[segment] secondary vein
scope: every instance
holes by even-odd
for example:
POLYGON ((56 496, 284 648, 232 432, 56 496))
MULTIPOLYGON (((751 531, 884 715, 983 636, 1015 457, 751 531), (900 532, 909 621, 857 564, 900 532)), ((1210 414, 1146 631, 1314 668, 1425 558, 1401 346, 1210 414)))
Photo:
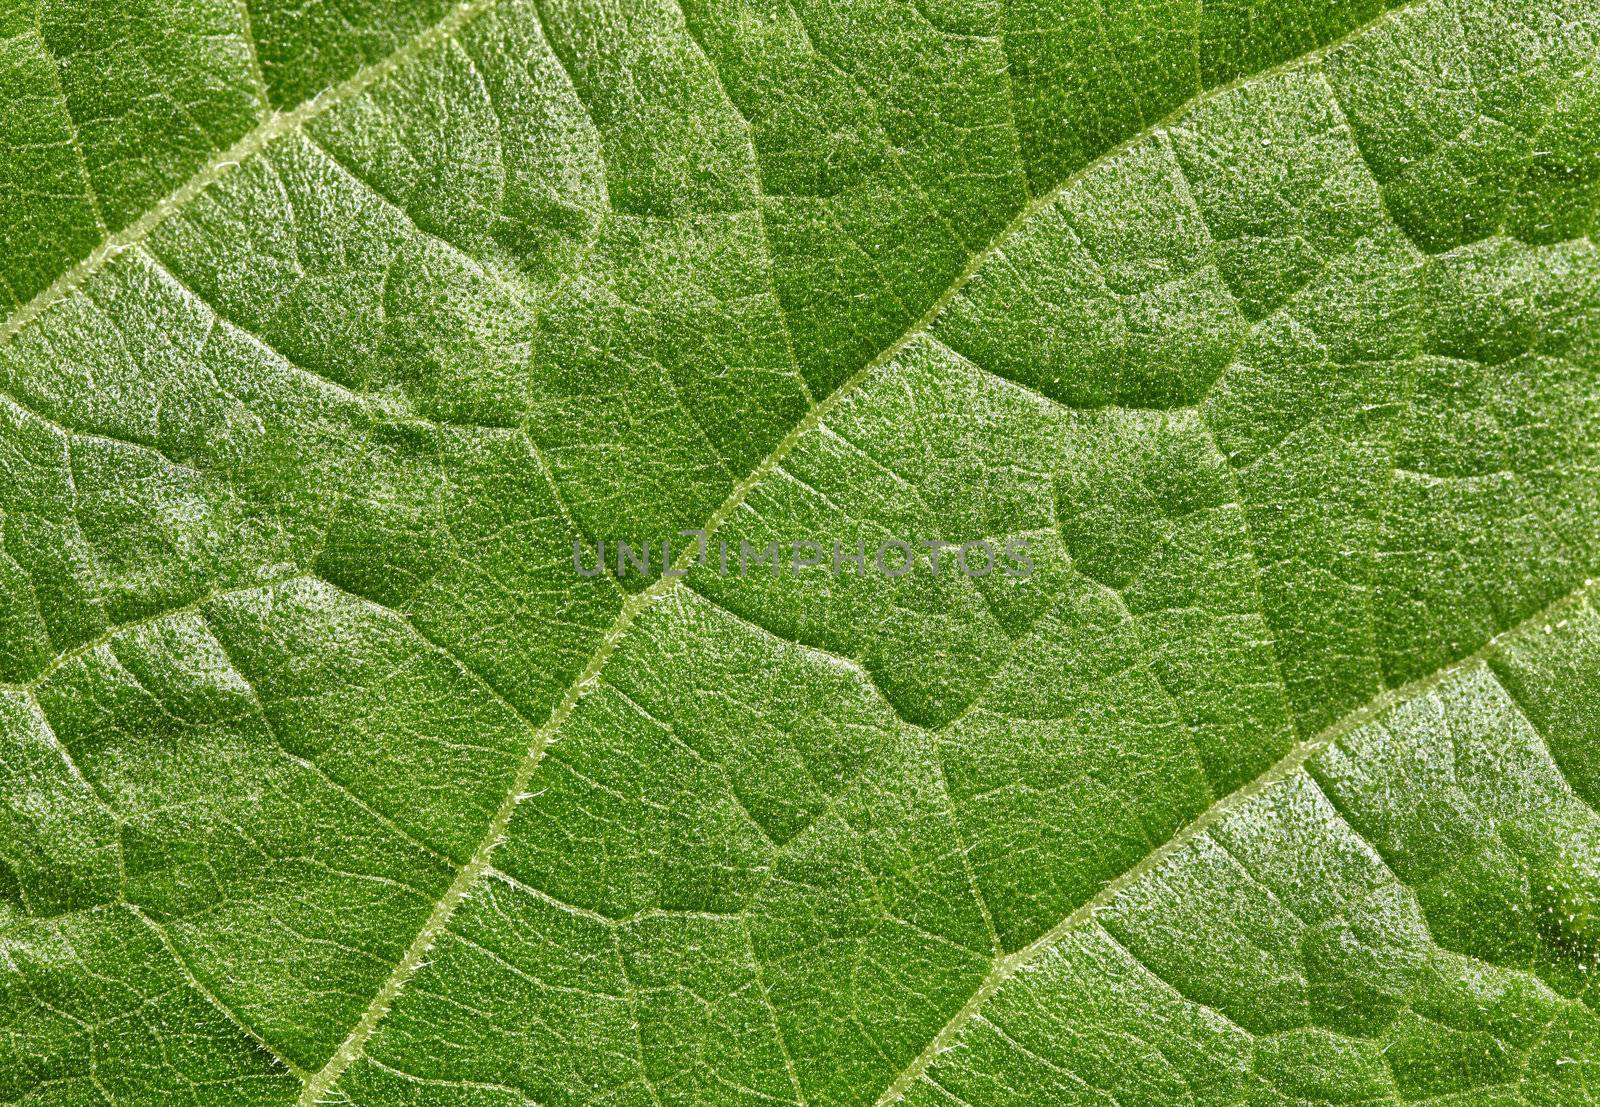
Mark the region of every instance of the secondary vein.
POLYGON ((1577 588, 1490 639, 1471 654, 1447 664, 1429 674, 1383 692, 1295 746, 1261 774, 1211 805, 1155 850, 1115 878, 1026 947, 996 958, 989 973, 966 1003, 958 1009, 911 1064, 896 1077, 875 1102, 880 1107, 898 1102, 913 1083, 925 1073, 939 1054, 947 1050, 1003 984, 1022 968, 1090 919, 1146 874, 1150 873, 1201 834, 1266 789, 1300 771, 1309 760, 1345 736, 1400 703, 1421 696, 1496 653, 1504 641, 1529 626, 1557 620, 1563 612, 1588 602, 1600 587, 1600 581, 1586 580, 1577 588))
MULTIPOLYGON (((638 614, 675 589, 685 577, 696 547, 689 547, 676 559, 674 576, 665 574, 625 601, 585 667, 573 681, 535 739, 477 849, 457 873, 404 954, 339 1048, 307 1083, 299 1101, 300 1107, 311 1107, 326 1095, 349 1065, 363 1055, 366 1043, 411 977, 415 975, 473 883, 489 869, 491 857, 554 734, 562 727, 584 694, 598 682, 600 674, 638 614)), ((972 255, 954 280, 902 334, 810 409, 747 476, 739 481, 701 529, 710 536, 743 505, 751 492, 771 475, 794 448, 869 377, 927 331, 948 304, 1029 220, 1052 204, 1089 173, 1110 162, 1200 105, 1248 81, 1300 66, 1325 55, 1378 24, 1431 0, 1411 0, 1355 27, 1338 38, 1277 65, 1201 91, 1156 122, 1089 161, 1052 188, 1027 204, 979 251, 972 255)))
POLYGON ((392 54, 361 69, 341 83, 334 85, 286 112, 275 112, 229 147, 213 155, 189 179, 119 231, 107 235, 97 247, 11 315, 0 328, 0 347, 9 344, 20 332, 55 305, 73 294, 121 252, 143 242, 156 228, 237 167, 278 138, 298 130, 310 120, 341 103, 354 98, 434 46, 453 38, 470 22, 496 5, 499 0, 467 0, 392 54))
MULTIPOLYGON (((157 227, 251 157, 324 112, 359 95, 439 43, 452 39, 470 22, 495 6, 498 0, 467 0, 392 54, 286 112, 275 112, 228 148, 212 156, 190 179, 119 231, 108 235, 94 250, 0 324, 0 347, 8 343, 56 304, 71 296, 120 253, 143 242, 157 227)), ((412 977, 472 884, 488 869, 490 858, 550 740, 588 690, 639 613, 676 587, 680 577, 661 577, 646 590, 627 599, 584 668, 538 733, 477 849, 457 873, 402 958, 327 1064, 306 1081, 301 1104, 315 1103, 357 1057, 406 982, 412 977)), ((795 447, 872 374, 893 359, 926 330, 979 269, 999 253, 1018 230, 1081 179, 1201 104, 1243 83, 1323 55, 1376 24, 1417 4, 1413 3, 1382 14, 1313 51, 1200 92, 1160 120, 1094 158, 1051 189, 1024 205, 984 248, 973 254, 954 280, 902 334, 809 410, 750 473, 738 483, 702 528, 709 535, 722 526, 795 447)), ((687 568, 690 551, 684 551, 676 568, 687 568)), ((1022 957, 1025 950, 1001 962, 1022 957)))

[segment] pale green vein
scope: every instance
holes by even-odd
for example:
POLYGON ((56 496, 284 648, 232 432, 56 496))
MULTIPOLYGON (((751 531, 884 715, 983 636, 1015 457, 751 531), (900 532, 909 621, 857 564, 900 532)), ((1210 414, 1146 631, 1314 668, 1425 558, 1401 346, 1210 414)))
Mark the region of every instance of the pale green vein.
POLYGON ((247 53, 247 57, 253 91, 259 103, 259 115, 264 121, 272 113, 271 98, 260 59, 257 41, 253 29, 249 0, 234 0, 241 25, 241 34, 247 53))
POLYGON ((1115 900, 1140 879, 1154 871, 1185 846, 1266 789, 1300 771, 1309 760, 1344 737, 1400 703, 1425 694, 1495 654, 1506 640, 1530 626, 1559 620, 1565 612, 1588 602, 1600 583, 1592 579, 1489 640, 1472 653, 1404 685, 1387 690, 1298 744, 1260 775, 1214 803, 1163 844, 1114 879, 1026 947, 996 958, 988 974, 967 1002, 958 1009, 911 1064, 899 1074, 876 1100, 877 1107, 897 1103, 943 1052, 947 1051, 1005 982, 1115 900))
MULTIPOLYGON (((581 698, 600 681, 598 676, 639 614, 680 584, 696 549, 690 546, 674 562, 675 575, 664 574, 625 601, 612 624, 602 636, 587 665, 572 682, 537 735, 477 848, 458 872, 396 966, 325 1066, 308 1081, 298 1103, 303 1107, 322 1102, 344 1071, 364 1053, 366 1044, 402 990, 424 963, 429 952, 474 883, 490 869, 490 860, 554 734, 561 729, 581 698)), ((1371 28, 1427 1, 1417 1, 1384 13, 1311 52, 1209 90, 1183 104, 1145 130, 1100 155, 1024 207, 965 266, 943 293, 892 343, 809 409, 764 459, 739 482, 701 528, 709 537, 743 506, 751 492, 771 476, 805 436, 820 426, 860 385, 922 335, 979 270, 1004 251, 1005 245, 1027 222, 1054 203, 1087 174, 1113 161, 1157 130, 1181 118, 1195 107, 1251 80, 1301 66, 1332 51, 1371 28)), ((472 17, 460 16, 457 25, 472 17)))
POLYGON ((276 1064, 303 1080, 307 1075, 304 1070, 277 1052, 268 1042, 216 996, 204 983, 200 981, 172 943, 164 927, 137 905, 125 904, 126 909, 150 930, 177 966, 192 988, 247 1037, 253 1044, 271 1057, 276 1064))
POLYGON ((360 94, 438 44, 451 39, 471 21, 493 7, 499 0, 467 0, 390 56, 365 67, 340 84, 330 87, 287 112, 274 112, 227 149, 215 154, 189 179, 119 231, 107 236, 93 251, 11 315, 0 328, 0 347, 59 302, 65 300, 122 252, 143 242, 156 228, 229 173, 277 139, 304 126, 311 119, 360 94))
MULTIPOLYGON (((46 54, 56 93, 59 97, 80 176, 100 231, 106 233, 108 228, 100 198, 91 175, 79 128, 61 78, 61 63, 45 41, 42 30, 35 29, 42 50, 46 54)), ((38 16, 42 18, 43 6, 41 5, 38 16)))

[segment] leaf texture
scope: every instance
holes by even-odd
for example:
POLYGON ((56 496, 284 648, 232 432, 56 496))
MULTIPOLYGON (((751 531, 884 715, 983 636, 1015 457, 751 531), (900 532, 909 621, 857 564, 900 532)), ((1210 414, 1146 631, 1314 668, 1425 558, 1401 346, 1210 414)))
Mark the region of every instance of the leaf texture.
POLYGON ((0 1104, 87 1104, 1077 1104, 1116 1107, 1417 1103, 1570 1107, 1600 1101, 1600 622, 1592 582, 1600 556, 1600 5, 1588 0, 1009 0, 470 0, 17 2, 0 11, 0 291, 0 1104), (688 528, 730 542, 1028 539, 1032 576, 801 574, 578 575, 573 542, 670 538, 688 528))

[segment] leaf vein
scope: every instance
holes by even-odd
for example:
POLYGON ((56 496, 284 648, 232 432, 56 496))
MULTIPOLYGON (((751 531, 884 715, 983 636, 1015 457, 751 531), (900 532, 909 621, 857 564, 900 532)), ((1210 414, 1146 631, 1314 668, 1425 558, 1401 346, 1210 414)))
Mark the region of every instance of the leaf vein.
POLYGON ((985 1004, 1017 971, 1057 944, 1066 934, 1094 918, 1095 912, 1108 905, 1143 876, 1155 870, 1193 840, 1266 789, 1303 769, 1309 761, 1339 740, 1397 704, 1427 692, 1493 655, 1506 638, 1525 626, 1559 617, 1567 609, 1587 602, 1600 583, 1591 580, 1515 626, 1500 633, 1473 652, 1401 687, 1388 689, 1299 744, 1261 774, 1202 811, 1171 838, 1114 879, 1027 946, 998 959, 976 991, 931 1040, 928 1046, 897 1076, 876 1100, 877 1107, 885 1107, 902 1099, 909 1087, 925 1074, 938 1055, 955 1043, 965 1027, 980 1015, 985 1004))

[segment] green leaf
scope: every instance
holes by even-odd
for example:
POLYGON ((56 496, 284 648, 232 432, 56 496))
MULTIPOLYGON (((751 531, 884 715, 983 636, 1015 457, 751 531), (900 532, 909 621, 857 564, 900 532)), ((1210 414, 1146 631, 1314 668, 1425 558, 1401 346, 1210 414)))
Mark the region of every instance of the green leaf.
POLYGON ((0 289, 0 1100, 1 1104, 723 1104, 1444 1105, 1564 1107, 1600 1102, 1600 408, 1600 4, 1590 0, 1146 0, 796 0, 411 0, 22 1, 0 10, 0 289), (678 550, 686 576, 575 572, 574 544, 675 540, 692 528, 738 552, 803 539, 867 550, 868 570, 727 574, 678 550), (1028 543, 1031 574, 873 571, 871 550, 926 539, 1028 543))

